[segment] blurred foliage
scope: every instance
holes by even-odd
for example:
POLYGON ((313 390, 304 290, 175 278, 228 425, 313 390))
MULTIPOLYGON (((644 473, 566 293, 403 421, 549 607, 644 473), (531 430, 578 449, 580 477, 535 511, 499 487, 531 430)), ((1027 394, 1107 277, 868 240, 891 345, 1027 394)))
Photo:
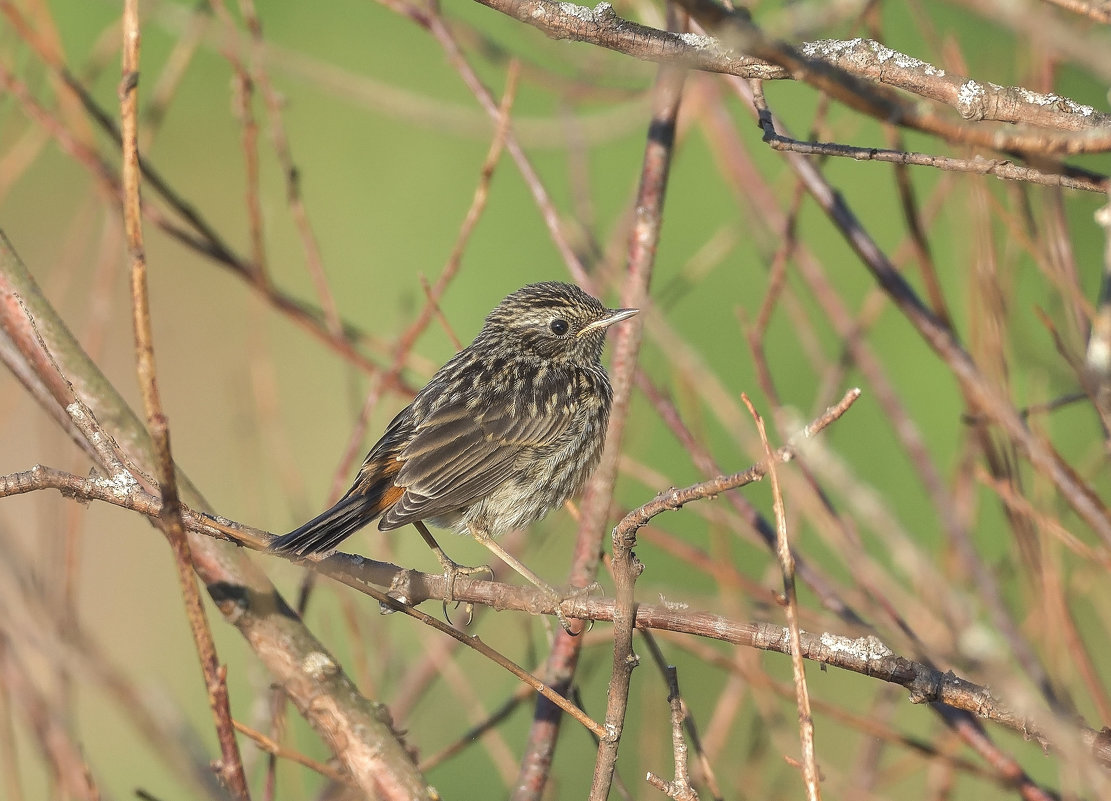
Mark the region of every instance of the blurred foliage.
MULTIPOLYGON (((865 396, 820 442, 833 507, 821 510, 796 468, 784 469, 792 539, 893 646, 1037 708, 1037 689, 1016 665, 946 536, 920 474, 812 289, 788 261, 786 294, 761 341, 782 409, 759 386, 746 337, 765 297, 781 238, 753 209, 765 195, 789 211, 796 179, 719 76, 691 75, 670 184, 641 368, 676 404, 687 426, 727 472, 759 459, 750 420, 738 412, 742 390, 768 415, 777 444, 856 383, 865 396), (726 114, 762 192, 737 184, 706 125, 713 113, 726 114), (921 640, 912 644, 882 608, 879 586, 921 640), (860 582, 864 566, 888 571, 871 590, 860 582), (964 604, 967 624, 946 617, 952 603, 964 604)), ((440 275, 471 201, 494 127, 426 30, 383 5, 345 0, 324 4, 258 1, 265 43, 258 49, 203 4, 146 3, 140 95, 145 110, 178 55, 187 63, 160 116, 145 121, 146 154, 167 181, 241 253, 249 253, 243 132, 228 53, 264 68, 275 88, 307 212, 339 314, 366 334, 363 351, 379 364, 425 302, 420 280, 440 275), (180 50, 194 29, 201 31, 195 51, 180 50)), ((278 314, 231 272, 148 225, 146 233, 160 382, 178 462, 222 515, 280 533, 314 513, 350 479, 341 460, 370 386, 367 374, 278 314)), ((909 174, 956 331, 976 355, 986 326, 1001 326, 1010 397, 1017 406, 1043 403, 1078 387, 1038 312, 1058 326, 1075 357, 1085 344, 1065 320, 1078 300, 1049 265, 1056 247, 1089 306, 1098 290, 1103 239, 1092 218, 1101 196, 911 167, 909 174), (985 284, 1002 293, 1004 315, 986 313, 985 284)), ((631 205, 639 176, 654 66, 578 43, 558 42, 480 5, 452 1, 442 8, 481 79, 500 97, 510 59, 523 68, 512 124, 560 214, 568 238, 611 302, 617 297, 631 205)), ((0 503, 0 544, 34 570, 33 581, 59 595, 65 543, 75 543, 72 585, 78 622, 187 746, 213 756, 214 736, 166 547, 144 520, 115 509, 61 503, 53 492, 0 503)), ((1017 625, 1087 724, 1099 727, 1101 701, 1066 658, 995 493, 970 483, 977 460, 960 394, 947 368, 879 292, 823 211, 805 197, 796 220, 797 240, 821 265, 914 425, 1017 625)), ((58 148, 10 93, 0 97, 0 224, 99 364, 128 397, 135 398, 126 272, 118 210, 86 168, 58 148)), ((665 636, 689 708, 717 756, 713 763, 727 798, 801 797, 794 767, 798 744, 788 659, 665 636), (735 662, 734 674, 706 658, 735 662)), ((997 782, 848 723, 825 707, 874 720, 977 763, 933 715, 878 681, 809 666, 827 797, 978 798, 1007 795, 997 782), (871 784, 856 788, 854 768, 871 759, 871 784)), ((1106 85, 988 18, 957 4, 878 3, 880 38, 893 48, 982 80, 1049 90, 1106 110, 1106 85)), ((776 563, 722 497, 657 519, 641 536, 642 592, 743 619, 782 621, 776 605, 669 552, 666 542, 682 542, 770 592, 781 587, 776 563)), ((530 281, 568 276, 520 171, 503 155, 490 186, 489 202, 440 308, 453 333, 465 343, 501 296, 530 281)), ((431 633, 344 590, 322 585, 312 599, 309 622, 367 694, 389 704, 440 645, 431 633)), ((105 797, 127 797, 138 787, 165 801, 196 797, 101 685, 44 664, 43 682, 52 693, 67 693, 89 764, 105 797)), ((406 706, 396 723, 425 757, 452 743, 513 693, 513 679, 465 650, 438 655, 440 676, 406 706)), ((119 4, 84 0, 16 3, 108 113, 117 117, 119 4)), ((263 99, 257 90, 249 106, 259 124, 260 202, 270 278, 283 291, 318 306, 263 99)), ((624 510, 703 477, 642 393, 633 402, 616 505, 624 510)), ((922 293, 891 165, 839 159, 822 164, 825 176, 922 293)), ((427 774, 448 798, 502 797, 511 784, 533 707, 528 701, 482 742, 427 774)), ((0 473, 44 463, 86 473, 85 460, 12 380, 0 379, 0 473)), ((645 770, 671 775, 666 687, 647 660, 637 672, 619 772, 637 798, 645 770)), ((1083 560, 1047 536, 1039 552, 1056 574, 1107 694, 1105 566, 1083 560)), ((824 102, 804 85, 767 84, 768 100, 798 137, 888 147, 884 126, 824 102)), ((0 59, 63 124, 117 163, 114 146, 73 103, 61 100, 53 77, 14 29, 0 22, 0 59)), ((1104 498, 1109 490, 1102 430, 1084 404, 1041 415, 1032 423, 1104 498)), ((265 731, 268 678, 237 634, 215 622, 236 716, 265 731)), ((480 609, 473 631, 525 667, 538 668, 547 653, 548 630, 534 618, 480 609)), ((574 526, 559 510, 518 540, 524 559, 556 583, 564 574, 574 526)), ((565 723, 550 797, 585 798, 595 746, 581 729, 565 723)), ((601 718, 610 666, 609 627, 592 631, 578 677, 586 712, 601 718)), ((348 543, 368 555, 430 571, 435 565, 412 532, 369 533, 348 543)), ((1053 789, 1078 781, 1029 742, 992 732, 1033 778, 1053 789)), ((404 376, 417 387, 455 350, 450 336, 434 322, 418 341, 404 376)), ((1020 463, 1027 499, 1091 545, 1095 540, 1042 479, 1020 463)), ((24 798, 48 797, 49 772, 18 722, 13 725, 24 798)), ((804 587, 804 627, 856 636, 804 587)), ((278 798, 310 798, 322 780, 283 762, 278 798)), ((371 411, 359 453, 407 399, 388 392, 371 411)), ((321 761, 330 756, 291 710, 287 743, 321 761)), ((288 597, 295 598, 302 571, 271 559, 267 567, 288 597)), ((849 16, 813 38, 870 35, 862 21, 849 16)), ((267 760, 245 741, 249 775, 260 799, 267 760)), ((622 2, 617 13, 659 25, 660 6, 622 2)), ((448 540, 446 550, 466 564, 487 559, 475 543, 448 540)), ((770 489, 760 483, 742 493, 771 519, 770 489)), ((908 133, 905 149, 947 153, 933 138, 908 133)), ((1106 173, 1111 160, 1104 154, 1077 162, 1106 173)))

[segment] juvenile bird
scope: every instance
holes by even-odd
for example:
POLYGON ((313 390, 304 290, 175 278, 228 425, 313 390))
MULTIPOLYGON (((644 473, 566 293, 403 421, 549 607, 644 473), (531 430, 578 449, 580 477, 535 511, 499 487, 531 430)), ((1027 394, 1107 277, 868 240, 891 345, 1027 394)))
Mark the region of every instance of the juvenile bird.
POLYGON ((597 465, 606 436, 612 398, 611 384, 600 360, 608 327, 637 313, 638 309, 610 309, 574 285, 557 282, 531 284, 507 296, 488 316, 474 341, 447 362, 390 424, 368 454, 351 488, 333 507, 270 544, 271 551, 302 556, 332 550, 354 532, 377 518, 381 532, 413 523, 434 549, 447 575, 474 571, 451 562, 435 543, 423 523, 471 535, 536 585, 554 594, 552 589, 491 539, 534 522, 578 491, 597 465))

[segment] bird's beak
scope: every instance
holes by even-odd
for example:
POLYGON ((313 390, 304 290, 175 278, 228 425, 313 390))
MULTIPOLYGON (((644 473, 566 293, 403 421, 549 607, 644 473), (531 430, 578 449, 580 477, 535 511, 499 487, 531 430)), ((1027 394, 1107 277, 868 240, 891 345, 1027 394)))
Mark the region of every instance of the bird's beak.
POLYGON ((606 317, 595 321, 582 328, 576 335, 581 336, 591 331, 608 328, 611 325, 631 317, 638 313, 640 309, 634 308, 608 310, 606 317))

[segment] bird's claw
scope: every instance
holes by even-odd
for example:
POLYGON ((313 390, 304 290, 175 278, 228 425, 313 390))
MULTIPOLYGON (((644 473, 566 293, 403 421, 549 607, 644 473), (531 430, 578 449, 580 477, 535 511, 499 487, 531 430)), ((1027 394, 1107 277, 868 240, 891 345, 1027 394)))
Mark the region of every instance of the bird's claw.
POLYGON ((606 594, 605 589, 599 581, 594 581, 583 587, 575 587, 571 589, 568 598, 576 598, 587 597, 595 595, 604 598, 606 594))
POLYGON ((593 628, 595 621, 590 618, 578 619, 582 628, 572 628, 571 620, 562 610, 563 603, 577 600, 583 597, 591 595, 596 592, 601 592, 604 596, 604 590, 598 582, 593 582, 585 587, 574 587, 565 593, 561 593, 551 588, 551 597, 555 610, 555 615, 561 627, 568 636, 576 637, 588 632, 593 628))
POLYGON ((473 619, 474 604, 470 602, 463 604, 465 612, 465 620, 460 626, 451 620, 448 604, 453 601, 457 610, 462 602, 455 599, 454 589, 456 580, 460 575, 469 576, 485 574, 491 581, 495 575, 490 565, 465 566, 455 562, 445 555, 440 560, 447 587, 443 604, 443 612, 446 622, 456 628, 462 629, 468 627, 473 619))
POLYGON ((564 601, 577 600, 590 597, 596 594, 600 597, 605 597, 605 589, 599 582, 594 581, 583 587, 572 587, 569 592, 560 598, 557 603, 557 618, 565 631, 571 636, 578 636, 585 633, 589 633, 593 628, 596 621, 588 616, 582 619, 583 628, 578 631, 571 631, 568 626, 568 620, 562 611, 561 606, 564 601))
POLYGON ((570 621, 562 611, 557 600, 556 613, 557 619, 564 632, 569 636, 576 637, 581 633, 572 627, 570 621))

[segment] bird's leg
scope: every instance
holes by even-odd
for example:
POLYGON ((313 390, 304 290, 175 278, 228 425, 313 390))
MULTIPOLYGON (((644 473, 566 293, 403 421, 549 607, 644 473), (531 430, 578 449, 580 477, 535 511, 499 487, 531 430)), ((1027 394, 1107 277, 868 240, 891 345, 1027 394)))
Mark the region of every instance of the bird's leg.
MULTIPOLYGON (((448 601, 454 601, 454 587, 456 579, 460 575, 488 574, 492 580, 494 571, 487 565, 472 567, 461 565, 447 556, 422 521, 415 521, 414 525, 420 533, 426 543, 437 557, 448 585, 446 596, 443 604, 445 617, 451 622, 447 610, 448 601)), ((473 612, 473 604, 466 604, 467 622, 468 626, 473 612)))
POLYGON ((476 540, 493 553, 502 561, 539 589, 552 597, 555 601, 556 616, 565 632, 576 637, 576 632, 572 629, 568 620, 560 608, 561 603, 566 597, 538 576, 514 556, 497 543, 485 530, 471 528, 471 534, 476 540))

